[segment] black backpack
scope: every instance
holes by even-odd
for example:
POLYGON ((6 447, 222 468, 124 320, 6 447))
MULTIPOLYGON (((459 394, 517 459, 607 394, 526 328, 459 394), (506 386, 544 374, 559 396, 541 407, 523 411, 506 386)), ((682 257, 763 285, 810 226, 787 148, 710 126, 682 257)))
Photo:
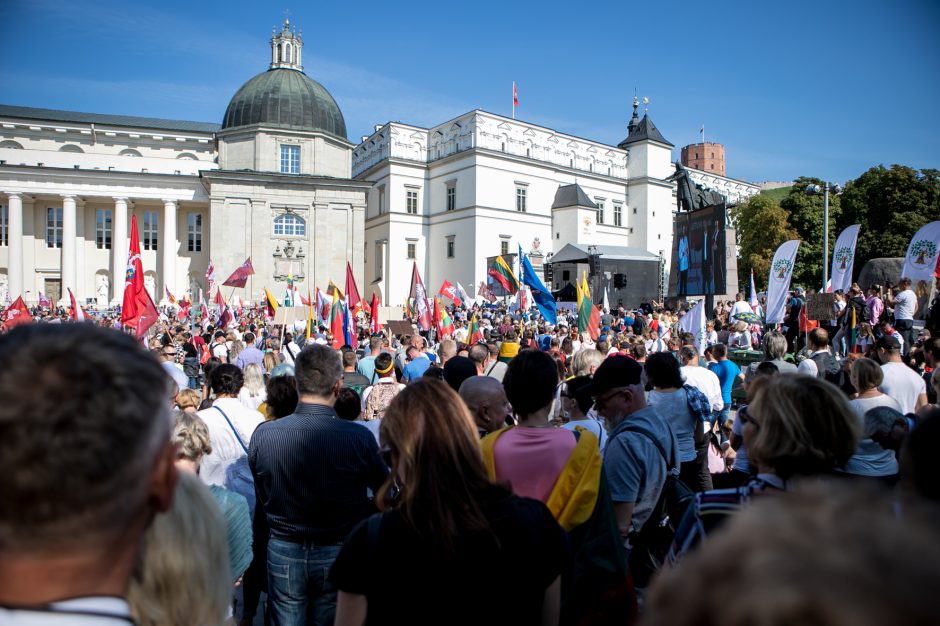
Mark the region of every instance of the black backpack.
POLYGON ((641 434, 651 440, 666 463, 667 475, 659 498, 648 519, 638 533, 631 537, 632 549, 630 555, 629 567, 636 587, 643 588, 648 585, 652 576, 662 565, 673 543, 678 526, 695 496, 694 492, 677 477, 678 463, 674 453, 671 459, 667 457, 665 451, 657 438, 650 432, 642 427, 627 425, 624 430, 641 434))
POLYGON ((825 380, 839 387, 843 385, 843 373, 841 364, 832 354, 826 353, 819 353, 809 357, 817 365, 817 377, 825 380))

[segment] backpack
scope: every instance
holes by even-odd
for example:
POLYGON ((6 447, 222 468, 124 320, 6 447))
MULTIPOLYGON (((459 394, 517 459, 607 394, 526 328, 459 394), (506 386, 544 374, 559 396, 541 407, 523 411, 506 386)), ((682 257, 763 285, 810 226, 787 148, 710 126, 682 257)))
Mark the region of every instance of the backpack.
POLYGON ((372 386, 371 391, 367 400, 363 414, 363 420, 368 421, 376 419, 381 419, 384 415, 385 411, 391 402, 400 391, 398 383, 379 383, 372 386))
POLYGON ((648 519, 638 533, 631 536, 632 547, 629 559, 629 565, 635 585, 640 588, 647 587, 653 575, 665 561, 674 540, 678 526, 695 496, 694 492, 678 478, 678 462, 674 453, 671 459, 667 457, 665 451, 657 438, 649 431, 639 426, 627 425, 625 431, 638 433, 648 438, 660 453, 666 463, 667 475, 659 498, 648 519))
POLYGON ((843 373, 841 365, 835 357, 827 353, 820 353, 811 356, 810 359, 817 365, 817 377, 825 380, 839 387, 843 384, 843 373))

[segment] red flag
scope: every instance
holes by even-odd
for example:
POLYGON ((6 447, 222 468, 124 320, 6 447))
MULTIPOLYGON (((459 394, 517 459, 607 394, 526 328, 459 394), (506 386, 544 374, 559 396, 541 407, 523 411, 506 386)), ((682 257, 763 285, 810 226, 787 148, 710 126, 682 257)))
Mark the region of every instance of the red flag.
POLYGON ((426 291, 418 270, 416 262, 413 263, 413 272, 412 283, 409 297, 415 298, 416 322, 421 330, 428 330, 431 326, 431 310, 426 295, 426 291))
POLYGON ((456 286, 445 279, 439 291, 439 295, 443 295, 452 301, 457 307, 462 303, 456 286))
POLYGON ((4 313, 4 317, 3 321, 6 329, 10 329, 18 325, 26 323, 32 323, 33 319, 21 296, 8 307, 4 313))
POLYGON ((346 302, 351 315, 355 315, 357 311, 362 305, 362 300, 359 293, 351 267, 351 263, 347 262, 347 269, 345 286, 346 296, 346 302))
POLYGON ((139 242, 136 215, 132 215, 130 244, 126 269, 125 286, 122 309, 121 321, 123 325, 135 327, 138 319, 138 297, 141 291, 145 291, 143 280, 143 271, 140 256, 140 246, 139 242))
POLYGON ((513 80, 513 106, 518 108, 519 104, 517 89, 516 84, 513 80))
MULTIPOLYGON (((301 295, 300 293, 300 298, 303 305, 306 306, 312 306, 312 302, 310 298, 308 297, 305 298, 302 293, 301 295)), ((308 296, 309 296, 309 288, 308 290, 308 296)))
POLYGON ((244 288, 247 282, 249 276, 254 274, 254 272, 250 257, 248 257, 243 264, 236 269, 223 284, 225 286, 244 288))
POLYGON ((78 303, 73 293, 70 288, 68 288, 71 304, 71 315, 73 320, 78 321, 85 321, 87 318, 87 316, 81 307, 78 303))
POLYGON ((436 297, 434 299, 434 303, 432 321, 437 331, 439 337, 443 335, 443 328, 441 311, 440 304, 440 299, 436 297))
POLYGON ((376 292, 374 291, 372 295, 372 299, 370 308, 371 322, 371 329, 372 333, 377 333, 381 332, 381 326, 378 317, 378 312, 379 304, 376 292))
POLYGON ((138 338, 142 338, 146 334, 147 330, 157 322, 159 318, 159 313, 149 293, 146 289, 141 289, 141 293, 138 298, 137 303, 138 318, 136 326, 136 334, 138 338))
POLYGON ((221 295, 220 289, 217 289, 217 293, 214 299, 214 303, 219 309, 220 312, 225 305, 224 300, 221 295))
POLYGON ((344 319, 343 302, 339 297, 339 293, 338 289, 334 289, 333 294, 330 315, 330 328, 333 338, 332 343, 333 349, 340 349, 344 342, 344 332, 343 323, 344 319))

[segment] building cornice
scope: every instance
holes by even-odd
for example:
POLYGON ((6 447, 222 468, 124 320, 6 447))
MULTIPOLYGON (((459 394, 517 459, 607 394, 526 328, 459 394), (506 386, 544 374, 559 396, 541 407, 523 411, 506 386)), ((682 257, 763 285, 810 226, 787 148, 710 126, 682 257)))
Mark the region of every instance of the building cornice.
POLYGON ((258 172, 247 170, 204 170, 200 172, 201 178, 210 182, 249 183, 255 183, 262 182, 288 186, 305 187, 313 186, 368 190, 373 184, 369 182, 352 179, 342 179, 318 176, 290 174, 283 174, 272 172, 258 172))

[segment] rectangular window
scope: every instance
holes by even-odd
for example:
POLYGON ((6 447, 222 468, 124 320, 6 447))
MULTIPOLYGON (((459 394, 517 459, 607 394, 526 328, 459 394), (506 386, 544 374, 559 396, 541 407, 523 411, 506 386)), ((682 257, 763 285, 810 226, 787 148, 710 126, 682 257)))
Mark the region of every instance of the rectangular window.
POLYGON ((384 241, 375 241, 375 280, 377 281, 382 279, 384 268, 384 260, 383 247, 384 241))
POLYGON ((509 240, 505 239, 501 240, 501 249, 500 254, 504 256, 509 254, 509 240))
POLYGON ((456 186, 448 186, 446 193, 446 211, 452 211, 456 209, 456 186))
POLYGON ((202 236, 202 213, 188 213, 188 252, 201 252, 202 236))
POLYGON ((454 258, 455 254, 455 236, 448 236, 446 242, 446 257, 450 259, 450 258, 454 258))
POLYGON ((60 207, 51 207, 47 208, 46 231, 46 244, 48 248, 62 248, 63 209, 60 207))
POLYGON ((284 174, 300 174, 300 146, 294 145, 281 145, 280 150, 280 172, 284 174))
POLYGON ((526 204, 527 194, 527 189, 524 187, 516 187, 516 210, 519 212, 526 212, 527 208, 526 204))
POLYGON ((407 260, 416 260, 416 244, 409 242, 407 245, 407 260))
POLYGON ((111 249, 112 241, 112 214, 111 210, 105 209, 96 209, 96 245, 97 249, 111 249))
POLYGON ((597 204, 598 207, 597 212, 597 224, 602 225, 604 224, 604 220, 605 204, 603 201, 598 201, 597 204))
POLYGON ((406 192, 406 210, 408 214, 417 214, 418 204, 418 192, 410 190, 406 192))
POLYGON ((142 240, 143 250, 158 250, 158 214, 154 211, 145 211, 143 214, 143 227, 142 231, 143 235, 142 240))
POLYGON ((615 226, 622 226, 622 205, 614 202, 613 209, 614 214, 613 217, 615 226))
POLYGON ((379 188, 378 201, 378 214, 380 215, 384 213, 385 203, 385 187, 383 186, 379 188))
POLYGON ((9 246, 9 210, 7 206, 0 205, 0 246, 9 246))

